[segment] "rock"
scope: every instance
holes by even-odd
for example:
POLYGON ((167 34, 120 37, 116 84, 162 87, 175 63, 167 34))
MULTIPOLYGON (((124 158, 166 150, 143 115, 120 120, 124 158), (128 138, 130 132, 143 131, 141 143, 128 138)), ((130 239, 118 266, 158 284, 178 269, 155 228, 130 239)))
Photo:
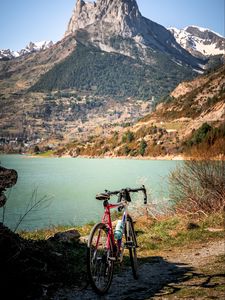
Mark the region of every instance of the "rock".
POLYGON ((0 190, 5 190, 3 189, 9 188, 16 184, 18 176, 16 171, 12 169, 7 169, 0 166, 0 190))
POLYGON ((71 243, 75 241, 78 241, 80 237, 80 233, 76 230, 75 229, 71 229, 63 232, 59 232, 54 235, 54 237, 51 237, 50 240, 55 240, 59 242, 62 242, 71 243))
POLYGON ((6 196, 5 196, 3 191, 7 188, 9 188, 16 184, 18 176, 16 171, 12 169, 7 169, 0 166, 0 207, 4 206, 7 200, 6 196))
POLYGON ((187 224, 187 229, 190 230, 201 228, 200 227, 198 224, 190 222, 190 223, 187 224))
POLYGON ((88 26, 98 22, 103 22, 106 24, 112 24, 113 26, 112 30, 118 34, 124 36, 129 37, 133 36, 137 34, 137 27, 140 27, 140 21, 141 15, 138 9, 136 1, 132 0, 113 0, 115 1, 107 0, 99 0, 93 3, 85 2, 81 0, 77 0, 77 2, 68 26, 65 36, 69 35, 79 29, 82 29, 88 26))
POLYGON ((0 193, 0 207, 3 207, 5 204, 7 200, 7 199, 3 192, 2 193, 1 195, 0 193))

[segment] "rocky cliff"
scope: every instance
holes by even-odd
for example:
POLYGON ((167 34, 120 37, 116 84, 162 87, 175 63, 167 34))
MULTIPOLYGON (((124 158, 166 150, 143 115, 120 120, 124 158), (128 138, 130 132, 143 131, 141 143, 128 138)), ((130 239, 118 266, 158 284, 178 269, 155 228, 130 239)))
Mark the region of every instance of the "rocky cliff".
POLYGON ((92 3, 81 0, 77 0, 77 2, 68 26, 65 36, 75 33, 80 30, 85 30, 86 34, 84 38, 104 51, 121 53, 132 57, 132 52, 128 43, 124 41, 120 45, 112 43, 112 37, 121 37, 124 39, 132 39, 133 43, 133 48, 136 47, 138 52, 137 56, 142 58, 146 62, 153 63, 150 51, 158 51, 170 56, 170 59, 180 64, 181 63, 192 67, 199 70, 201 69, 199 60, 195 58, 191 55, 177 43, 172 33, 162 26, 142 16, 137 5, 136 0, 98 0, 92 3))

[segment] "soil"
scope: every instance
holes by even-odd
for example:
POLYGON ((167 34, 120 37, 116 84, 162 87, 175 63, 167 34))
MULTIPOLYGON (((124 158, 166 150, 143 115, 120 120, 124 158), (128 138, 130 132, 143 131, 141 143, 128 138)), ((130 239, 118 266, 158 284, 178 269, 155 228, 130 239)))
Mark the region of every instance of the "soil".
POLYGON ((159 256, 149 257, 140 259, 139 276, 138 280, 133 279, 131 270, 127 267, 121 270, 118 274, 114 276, 112 284, 108 294, 103 297, 99 297, 93 292, 89 286, 81 289, 61 289, 50 299, 57 300, 65 299, 70 300, 89 299, 93 300, 102 299, 106 300, 109 299, 131 300, 148 299, 224 299, 225 291, 225 241, 215 241, 209 243, 198 245, 193 248, 178 250, 178 249, 161 253, 159 256))

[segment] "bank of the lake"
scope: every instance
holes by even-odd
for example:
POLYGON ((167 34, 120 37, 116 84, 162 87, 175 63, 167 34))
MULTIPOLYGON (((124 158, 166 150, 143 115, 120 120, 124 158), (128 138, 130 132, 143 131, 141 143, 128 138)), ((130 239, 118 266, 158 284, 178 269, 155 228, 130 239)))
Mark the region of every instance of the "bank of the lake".
MULTIPOLYGON (((125 258, 123 267, 116 266, 112 286, 106 298, 124 299, 128 295, 137 300, 137 294, 143 298, 159 299, 158 297, 167 295, 169 299, 185 299, 189 298, 197 300, 200 294, 202 299, 221 299, 224 292, 224 276, 222 272, 224 264, 224 238, 223 217, 220 213, 201 219, 192 219, 176 216, 165 217, 158 220, 143 217, 136 220, 135 227, 137 234, 138 244, 139 280, 133 280, 127 249, 124 254, 125 258), (118 284, 122 288, 118 290, 118 284)), ((74 228, 80 232, 80 239, 62 240, 58 239, 58 233, 65 234, 69 227, 61 227, 29 232, 21 232, 19 236, 0 225, 0 247, 5 250, 0 257, 3 287, 10 299, 16 297, 22 299, 94 299, 98 299, 97 295, 89 288, 86 275, 86 243, 87 237, 93 225, 88 225, 74 228)))

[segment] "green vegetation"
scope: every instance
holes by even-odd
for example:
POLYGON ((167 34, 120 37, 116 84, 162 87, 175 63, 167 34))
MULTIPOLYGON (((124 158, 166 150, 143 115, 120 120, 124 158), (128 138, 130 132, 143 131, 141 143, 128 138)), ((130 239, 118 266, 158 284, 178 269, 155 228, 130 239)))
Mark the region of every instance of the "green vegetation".
POLYGON ((187 219, 182 216, 162 216, 157 219, 159 220, 152 220, 151 218, 147 220, 142 218, 136 223, 136 229, 138 233, 138 240, 140 247, 139 255, 147 256, 151 253, 153 256, 154 250, 163 251, 174 248, 181 248, 187 245, 190 247, 191 244, 204 242, 210 240, 223 238, 224 233, 225 232, 221 231, 210 232, 206 229, 213 225, 215 228, 223 228, 223 219, 221 214, 214 214, 209 217, 201 218, 203 219, 191 218, 187 219))
POLYGON ((219 155, 225 155, 225 123, 223 122, 220 126, 216 127, 213 126, 208 124, 209 123, 204 123, 201 127, 192 133, 191 137, 184 142, 184 152, 188 155, 199 158, 206 158, 215 157, 219 155))
POLYGON ((95 95, 108 95, 121 98, 134 97, 141 99, 149 99, 153 94, 157 100, 167 94, 180 82, 185 79, 193 77, 194 73, 189 68, 180 67, 171 61, 163 54, 152 52, 148 54, 158 63, 154 65, 150 65, 144 64, 140 59, 134 59, 114 53, 103 52, 96 48, 92 47, 88 47, 78 43, 75 51, 61 63, 55 66, 45 74, 41 78, 30 90, 33 91, 45 91, 62 90, 72 88, 79 90, 91 92, 95 95))
POLYGON ((144 156, 146 148, 147 148, 147 144, 145 140, 143 139, 142 138, 140 145, 139 151, 141 156, 144 156))
POLYGON ((123 134, 122 139, 122 143, 131 143, 135 138, 134 133, 129 130, 127 132, 123 134))
POLYGON ((191 138, 191 139, 188 140, 187 143, 188 146, 196 145, 206 141, 207 142, 209 142, 209 138, 210 134, 209 134, 212 130, 213 129, 209 124, 205 123, 203 125, 194 132, 191 138))

